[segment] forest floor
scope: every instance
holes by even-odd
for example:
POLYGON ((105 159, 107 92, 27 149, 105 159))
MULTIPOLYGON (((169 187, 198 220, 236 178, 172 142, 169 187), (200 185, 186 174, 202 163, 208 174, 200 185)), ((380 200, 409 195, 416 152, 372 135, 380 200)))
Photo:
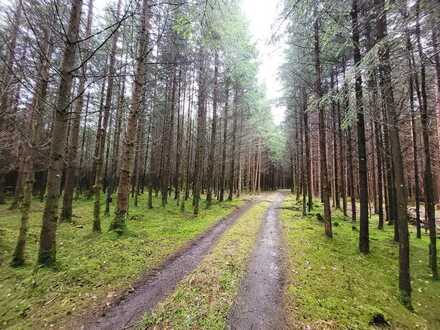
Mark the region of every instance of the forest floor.
POLYGON ((130 206, 128 225, 128 232, 121 237, 114 233, 107 231, 111 217, 103 217, 103 234, 92 234, 91 227, 94 201, 82 200, 74 203, 74 224, 60 224, 57 235, 57 269, 35 268, 43 204, 37 201, 33 201, 26 252, 27 263, 24 267, 10 268, 9 261, 15 245, 20 219, 20 212, 16 210, 8 210, 8 205, 0 205, 0 256, 3 261, 0 267, 0 328, 21 329, 55 327, 76 315, 103 305, 109 305, 127 291, 132 291, 132 285, 144 275, 159 267, 169 257, 186 246, 190 241, 204 233, 221 219, 229 214, 238 206, 243 205, 245 197, 240 199, 220 204, 215 202, 210 210, 206 210, 202 207, 198 219, 194 218, 189 207, 187 212, 182 213, 173 199, 166 208, 159 207, 161 201, 154 199, 154 209, 150 210, 146 209, 146 200, 140 198, 139 207, 130 206))
POLYGON ((370 218, 370 245, 371 253, 367 256, 360 255, 358 251, 358 230, 353 230, 351 220, 342 216, 342 212, 333 210, 332 214, 334 238, 330 240, 324 237, 322 224, 316 218, 315 214, 323 210, 316 206, 311 215, 304 217, 301 211, 301 204, 291 195, 285 202, 281 214, 284 234, 288 252, 285 299, 288 327, 302 329, 372 329, 372 319, 381 313, 390 327, 394 329, 440 329, 440 281, 433 282, 428 264, 428 238, 425 233, 422 239, 416 239, 413 227, 411 233, 411 269, 414 312, 410 312, 399 302, 398 291, 398 244, 393 241, 393 228, 387 225, 383 231, 377 229, 377 216, 370 218))
MULTIPOLYGON (((33 206, 27 266, 17 269, 10 268, 5 261, 0 268, 0 292, 5 293, 6 299, 0 299, 0 328, 24 329, 50 327, 54 328, 119 329, 129 327, 147 329, 372 329, 382 316, 386 323, 381 325, 395 329, 440 329, 440 282, 432 282, 427 257, 428 238, 426 233, 420 241, 411 232, 411 266, 414 313, 405 309, 398 299, 398 246, 393 240, 393 228, 388 226, 383 231, 377 230, 377 216, 370 219, 371 254, 364 256, 358 253, 358 229, 338 211, 332 210, 334 238, 329 240, 324 236, 322 223, 316 219, 316 213, 323 213, 317 205, 310 216, 301 216, 301 205, 291 194, 277 192, 231 202, 215 204, 196 219, 188 212, 182 214, 173 200, 166 209, 157 206, 152 210, 131 206, 127 234, 120 238, 108 232, 98 235, 90 234, 92 201, 77 202, 75 224, 64 224, 59 227, 58 269, 35 269, 37 239, 40 226, 42 205, 37 203, 33 206)), ((12 253, 20 213, 0 206, 1 247, 7 257, 12 253)), ((105 219, 104 229, 110 220, 105 219)))

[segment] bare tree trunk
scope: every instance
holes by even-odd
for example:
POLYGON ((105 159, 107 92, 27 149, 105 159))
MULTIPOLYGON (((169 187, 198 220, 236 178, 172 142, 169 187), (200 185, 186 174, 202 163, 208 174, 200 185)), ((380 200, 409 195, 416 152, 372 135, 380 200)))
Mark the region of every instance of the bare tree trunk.
POLYGON ((326 131, 325 118, 325 110, 319 103, 322 97, 321 78, 320 46, 319 25, 319 20, 317 10, 319 9, 315 8, 314 37, 314 49, 315 71, 316 76, 315 87, 315 92, 318 99, 317 106, 319 114, 319 134, 320 156, 321 189, 324 208, 324 218, 325 232, 326 236, 331 238, 333 236, 332 232, 331 209, 330 207, 329 184, 327 169, 326 131))
POLYGON ((213 179, 214 174, 215 152, 216 145, 217 125, 217 115, 218 93, 218 74, 219 58, 217 50, 215 53, 214 75, 213 108, 213 114, 211 132, 211 137, 209 155, 207 177, 208 181, 207 186, 207 209, 211 206, 212 201, 213 179))
POLYGON ((426 71, 424 61, 424 57, 420 33, 420 22, 419 18, 420 4, 420 0, 417 0, 416 7, 416 13, 417 19, 416 26, 417 46, 421 64, 421 76, 421 93, 422 97, 421 108, 421 112, 422 134, 424 147, 425 165, 424 173, 425 207, 425 212, 427 215, 429 229, 430 243, 429 249, 430 263, 433 279, 435 280, 439 279, 437 263, 437 246, 435 211, 434 180, 432 170, 430 144, 430 138, 429 134, 430 130, 427 100, 426 85, 426 71))
MULTIPOLYGON (((175 66, 173 66, 172 81, 172 87, 170 104, 169 111, 169 116, 165 117, 170 119, 165 123, 166 127, 167 141, 168 146, 165 152, 165 164, 164 171, 162 176, 163 180, 162 185, 162 206, 167 205, 169 190, 171 174, 171 154, 173 149, 174 143, 174 127, 175 115, 176 101, 177 79, 177 71, 175 66)), ((172 57, 175 58, 175 56, 172 57)))
POLYGON ((235 177, 235 169, 236 147, 237 134, 238 120, 238 106, 239 92, 239 88, 237 84, 235 84, 234 90, 234 94, 233 117, 233 122, 232 141, 231 160, 231 164, 229 184, 229 191, 228 200, 232 200, 234 191, 235 177))
POLYGON ((140 26, 139 31, 139 42, 136 59, 136 68, 132 91, 131 106, 128 118, 127 127, 124 138, 124 142, 120 162, 120 177, 118 186, 117 203, 115 215, 111 224, 110 229, 120 233, 124 232, 126 228, 126 215, 128 211, 129 192, 131 175, 136 137, 138 119, 141 112, 141 104, 143 88, 145 83, 146 68, 145 63, 147 59, 147 51, 150 28, 150 0, 143 0, 140 26))
MULTIPOLYGON (((337 126, 336 105, 334 100, 332 100, 331 108, 332 122, 333 146, 333 168, 334 196, 336 210, 341 208, 340 201, 339 172, 337 140, 337 126)), ((332 70, 331 77, 331 86, 332 92, 335 88, 334 79, 335 74, 332 70)))
POLYGON ((88 119, 89 110, 90 98, 90 93, 88 93, 87 97, 85 113, 84 120, 82 138, 81 146, 79 163, 78 167, 78 171, 76 177, 76 183, 77 189, 75 198, 78 199, 80 194, 82 191, 81 176, 80 176, 82 168, 83 168, 84 156, 84 151, 86 140, 86 136, 87 128, 86 124, 88 119))
POLYGON ((220 191, 220 199, 219 197, 220 202, 224 202, 224 194, 226 182, 226 164, 227 142, 228 119, 230 84, 228 76, 226 77, 225 88, 225 99, 223 125, 223 137, 222 160, 221 168, 220 191))
POLYGON ((308 198, 307 207, 307 212, 311 212, 313 205, 312 177, 311 159, 310 150, 310 140, 309 123, 307 109, 307 96, 304 88, 303 90, 304 114, 303 121, 304 119, 304 132, 305 154, 306 168, 307 186, 307 194, 308 198))
POLYGON ((378 202, 378 218, 379 216, 378 229, 384 229, 384 216, 383 201, 384 203, 383 190, 384 185, 383 182, 383 169, 382 165, 383 161, 382 142, 381 126, 378 122, 381 117, 379 111, 376 111, 377 116, 377 120, 375 120, 374 125, 375 136, 376 144, 377 170, 377 180, 378 202))
MULTIPOLYGON (((379 52, 379 68, 382 94, 385 99, 386 110, 389 115, 389 125, 391 151, 394 170, 394 181, 396 194, 399 237, 399 286, 401 293, 401 299, 403 304, 409 308, 411 305, 411 294, 410 267, 409 238, 407 212, 407 189, 403 169, 403 163, 398 126, 398 119, 395 107, 392 85, 389 49, 386 42, 379 52)), ((376 30, 378 42, 382 42, 387 34, 387 18, 384 4, 384 0, 375 0, 376 9, 378 10, 377 15, 376 30)))
POLYGON ((82 5, 82 0, 73 0, 70 12, 70 16, 63 57, 60 73, 61 77, 58 92, 57 101, 49 160, 49 168, 47 182, 47 198, 43 215, 38 257, 38 263, 42 265, 49 266, 54 264, 56 260, 56 235, 58 216, 58 204, 60 193, 61 178, 64 162, 66 127, 70 102, 70 95, 73 78, 73 72, 75 61, 75 52, 79 29, 82 5))
MULTIPOLYGON (((125 102, 124 100, 125 96, 125 79, 121 79, 118 95, 118 99, 116 107, 115 132, 114 132, 112 152, 111 171, 108 184, 107 185, 106 199, 105 216, 110 216, 110 204, 112 201, 112 194, 114 193, 117 176, 118 163, 119 157, 120 141, 120 137, 122 133, 122 123, 124 114, 125 102)), ((125 61, 124 77, 127 72, 127 58, 125 61)))
MULTIPOLYGON (((382 150, 382 145, 381 118, 381 114, 376 99, 378 94, 376 74, 377 76, 377 71, 374 67, 368 78, 368 88, 370 92, 369 100, 370 106, 375 117, 372 119, 371 128, 373 130, 374 140, 372 144, 373 153, 372 157, 373 163, 373 175, 375 172, 376 163, 377 165, 377 186, 376 183, 376 178, 374 178, 373 187, 374 187, 373 191, 375 203, 375 213, 378 214, 379 221, 378 222, 378 229, 382 230, 384 226, 383 196, 383 189, 382 150), (376 198, 376 192, 377 194, 377 201, 376 198)), ((369 21, 366 24, 366 37, 368 50, 371 50, 374 46, 374 42, 371 31, 371 26, 369 21)), ((372 17, 368 17, 368 20, 372 17)))
MULTIPOLYGON (((307 187, 307 182, 308 180, 306 170, 307 165, 306 162, 306 158, 304 154, 304 150, 303 137, 307 128, 303 120, 305 115, 307 102, 306 99, 302 101, 302 105, 299 112, 293 115, 297 117, 294 122, 299 124, 299 130, 297 126, 295 132, 300 134, 295 134, 296 140, 295 142, 297 146, 299 146, 298 154, 298 158, 300 165, 298 169, 301 174, 300 180, 298 183, 298 187, 301 186, 302 188, 302 213, 305 217, 308 211, 307 202, 307 196, 308 192, 307 187)), ((301 92, 304 97, 305 95, 304 88, 301 92)))
MULTIPOLYGON (((76 177, 78 174, 78 148, 80 131, 81 115, 84 103, 84 92, 87 80, 86 76, 87 72, 87 63, 83 64, 78 90, 79 95, 75 103, 72 123, 70 135, 70 142, 68 146, 65 173, 63 204, 60 219, 61 222, 70 222, 72 219, 72 207, 74 191, 76 182, 77 182, 76 177)), ((85 32, 85 36, 90 36, 93 17, 93 0, 89 0, 88 5, 89 10, 88 12, 87 23, 85 32)), ((89 44, 88 40, 84 46, 87 53, 89 52, 89 44)))
MULTIPOLYGON (((360 253, 369 254, 369 231, 368 208, 368 180, 367 157, 366 146, 365 127, 363 102, 362 79, 361 73, 356 68, 355 81, 356 109, 357 115, 358 156, 359 158, 359 181, 360 203, 360 216, 359 247, 360 253)), ((361 57, 359 39, 358 12, 358 0, 353 0, 351 13, 352 21, 352 39, 354 47, 353 52, 354 62, 357 67, 360 63, 361 57)))
MULTIPOLYGON (((107 85, 107 89, 104 107, 103 122, 102 126, 100 127, 101 131, 96 142, 97 153, 95 178, 94 187, 94 193, 95 197, 94 208, 93 232, 101 233, 101 200, 103 173, 103 161, 107 132, 108 123, 111 109, 113 92, 117 50, 117 45, 119 37, 119 32, 117 31, 113 34, 109 60, 108 78, 107 85)), ((116 15, 119 17, 120 8, 121 4, 121 0, 118 0, 116 15)))
POLYGON ((185 209, 185 202, 189 196, 189 176, 190 172, 191 152, 191 140, 192 118, 191 120, 192 113, 193 91, 193 78, 192 70, 190 70, 189 95, 188 99, 187 122, 187 126, 188 124, 186 135, 186 143, 185 150, 186 158, 185 160, 186 164, 185 177, 182 181, 182 189, 185 184, 184 197, 181 202, 181 211, 183 212, 185 209))
MULTIPOLYGON (((344 216, 347 216, 347 203, 346 196, 345 163, 345 142, 343 138, 343 133, 342 129, 341 116, 340 102, 338 100, 337 109, 337 115, 338 135, 339 145, 340 167, 340 188, 342 203, 342 208, 344 216)), ((335 83, 338 85, 338 78, 335 83)))
MULTIPOLYGON (((411 121, 412 142, 413 152, 414 176, 414 184, 416 208, 416 237, 421 239, 421 232, 420 209, 420 190, 418 160, 417 132, 415 116, 414 93, 414 82, 415 68, 412 63, 412 46, 409 32, 410 31, 406 30, 406 46, 408 61, 408 66, 411 72, 410 76, 408 80, 411 121)), ((405 7, 405 15, 405 19, 407 16, 407 12, 405 7)))
POLYGON ((41 127, 40 123, 44 108, 43 102, 45 98, 47 91, 48 74, 51 49, 49 38, 49 33, 48 29, 44 29, 44 38, 43 42, 38 75, 39 79, 36 85, 28 118, 28 128, 30 135, 25 137, 23 155, 24 155, 23 166, 23 202, 21 206, 21 223, 16 246, 11 264, 13 266, 20 266, 24 264, 25 260, 25 249, 27 237, 29 219, 32 200, 32 193, 35 175, 34 172, 34 154, 40 142, 41 135, 40 133, 41 127))
MULTIPOLYGON (((6 57, 3 68, 3 71, 0 77, 2 81, 0 103, 0 130, 3 132, 9 129, 9 124, 11 117, 15 116, 16 111, 11 111, 10 96, 14 94, 13 91, 15 87, 14 78, 13 80, 14 65, 17 60, 15 58, 17 50, 17 39, 20 26, 20 22, 22 17, 23 7, 22 0, 17 0, 13 21, 10 32, 8 36, 9 41, 6 45, 6 57)), ((11 210, 19 208, 23 199, 24 177, 24 160, 20 160, 19 164, 15 190, 14 199, 9 209, 11 210)), ((26 148, 26 146, 22 146, 22 148, 26 148)), ((3 185, 0 189, 3 190, 3 185)))
MULTIPOLYGON (((181 168, 182 150, 183 138, 182 140, 184 123, 185 109, 186 83, 184 77, 184 82, 182 82, 182 69, 180 69, 179 74, 179 90, 178 95, 177 124, 176 149, 176 164, 174 176, 174 182, 175 194, 174 198, 177 202, 178 206, 180 202, 180 174, 181 168), (181 100, 181 94, 182 84, 184 87, 183 100, 181 100)), ((186 78, 186 72, 185 75, 186 78)))
POLYGON ((141 173, 143 172, 144 160, 143 153, 144 155, 145 135, 145 127, 146 117, 144 111, 139 120, 137 138, 136 147, 137 163, 134 170, 135 174, 133 182, 133 189, 135 190, 134 201, 134 206, 138 208, 138 197, 140 193, 141 177, 141 173))
POLYGON ((196 151, 194 171, 194 215, 198 215, 201 191, 202 187, 202 170, 205 151, 206 126, 206 61, 203 49, 201 47, 199 54, 200 67, 199 70, 199 89, 198 102, 197 125, 197 134, 196 151))

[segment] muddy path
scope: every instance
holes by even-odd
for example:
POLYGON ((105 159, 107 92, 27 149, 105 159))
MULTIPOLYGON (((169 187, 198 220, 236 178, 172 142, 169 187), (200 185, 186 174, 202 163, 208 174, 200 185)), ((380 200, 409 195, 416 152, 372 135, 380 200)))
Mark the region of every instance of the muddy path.
POLYGON ((234 211, 227 217, 216 224, 186 247, 171 257, 161 266, 159 270, 147 275, 135 285, 132 291, 123 295, 111 305, 103 310, 98 316, 83 320, 81 324, 76 324, 74 328, 79 329, 125 329, 134 328, 138 323, 146 312, 150 311, 162 300, 168 295, 173 292, 177 284, 187 275, 196 268, 203 258, 212 248, 223 233, 233 224, 238 220, 241 215, 257 203, 257 199, 253 199, 234 211))
POLYGON ((264 217, 261 230, 248 267, 246 276, 241 284, 239 292, 228 320, 229 329, 280 329, 284 328, 284 320, 282 312, 282 248, 281 226, 278 217, 278 210, 284 198, 284 194, 277 193, 267 211, 264 217))

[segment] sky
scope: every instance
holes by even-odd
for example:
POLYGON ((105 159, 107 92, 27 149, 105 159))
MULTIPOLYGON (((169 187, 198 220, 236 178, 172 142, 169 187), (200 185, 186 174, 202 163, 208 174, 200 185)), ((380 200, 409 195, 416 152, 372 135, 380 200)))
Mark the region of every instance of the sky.
POLYGON ((242 7, 243 11, 249 20, 251 33, 258 49, 260 58, 259 78, 260 82, 266 85, 268 98, 272 101, 271 111, 275 122, 278 124, 284 120, 285 111, 284 107, 276 106, 276 99, 281 97, 281 83, 277 78, 277 72, 283 60, 283 45, 282 41, 275 45, 270 45, 269 41, 273 32, 272 27, 274 24, 277 28, 276 20, 279 15, 280 0, 242 0, 242 7))

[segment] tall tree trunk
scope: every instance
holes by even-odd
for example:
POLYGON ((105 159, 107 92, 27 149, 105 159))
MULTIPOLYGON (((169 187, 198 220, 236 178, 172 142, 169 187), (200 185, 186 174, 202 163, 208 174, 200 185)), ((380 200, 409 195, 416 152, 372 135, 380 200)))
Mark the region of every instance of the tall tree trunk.
POLYGON ((234 87, 234 93, 233 116, 233 123, 232 140, 231 161, 231 165, 229 183, 229 189, 228 200, 232 200, 234 191, 235 177, 235 173, 236 143, 237 139, 238 117, 238 108, 239 92, 239 88, 237 82, 234 87))
MULTIPOLYGON (((374 67, 368 78, 368 88, 370 92, 369 100, 373 115, 376 117, 372 119, 371 129, 373 129, 374 141, 372 148, 373 150, 373 174, 376 162, 377 166, 377 184, 375 179, 373 184, 377 193, 377 200, 375 207, 375 213, 377 213, 379 218, 378 225, 378 229, 382 230, 384 226, 383 194, 383 189, 382 150, 382 143, 381 114, 376 99, 378 94, 377 85, 377 71, 374 67)), ((368 21, 365 28, 366 34, 368 52, 374 47, 374 41, 372 34, 370 22, 368 21)), ((371 16, 366 19, 370 20, 375 18, 371 16)))
POLYGON ((380 83, 382 90, 382 95, 385 99, 384 102, 389 118, 389 135, 394 173, 394 180, 396 196, 399 236, 399 286, 401 293, 401 299, 403 304, 409 308, 411 305, 411 291, 410 268, 409 238, 407 212, 407 190, 403 167, 403 160, 398 129, 398 117, 396 111, 392 86, 392 82, 390 58, 389 48, 385 38, 387 34, 387 21, 384 0, 375 0, 375 5, 377 10, 376 33, 378 42, 384 42, 379 52, 379 61, 380 83))
POLYGON ((429 249, 430 263, 433 279, 436 280, 439 278, 437 263, 437 242, 436 231, 435 208, 434 181, 432 170, 431 158, 430 133, 430 128, 428 111, 426 85, 426 71, 424 62, 425 60, 421 41, 420 30, 420 21, 419 17, 420 5, 420 0, 417 0, 416 7, 416 15, 417 17, 416 26, 417 46, 420 59, 420 67, 421 89, 422 101, 420 105, 421 111, 422 136, 423 138, 425 162, 424 174, 425 206, 425 212, 427 215, 429 230, 430 242, 429 249))
POLYGON ((141 174, 143 171, 144 162, 144 158, 145 132, 146 115, 143 111, 139 120, 137 137, 136 146, 136 153, 137 161, 134 170, 133 190, 135 190, 134 201, 134 206, 138 208, 138 199, 140 192, 141 178, 141 174))
POLYGON ((196 150, 194 172, 194 215, 198 215, 201 191, 202 187, 202 171, 205 152, 206 124, 206 78, 206 64, 205 53, 201 47, 199 55, 200 66, 199 71, 199 82, 197 122, 197 133, 196 150))
MULTIPOLYGON (((171 154, 173 149, 174 143, 174 136, 173 138, 174 130, 175 104, 176 102, 177 78, 177 73, 175 65, 173 65, 171 77, 172 77, 171 88, 171 98, 169 101, 169 109, 165 116, 164 126, 164 139, 167 145, 166 150, 164 150, 165 156, 163 169, 161 177, 161 187, 162 207, 166 206, 168 200, 169 186, 170 182, 171 160, 171 154)), ((173 54, 173 61, 175 57, 173 54)))
POLYGON ((211 137, 209 155, 207 175, 208 182, 207 185, 207 205, 208 209, 211 205, 212 201, 213 182, 215 159, 216 138, 217 132, 217 115, 218 93, 218 76, 219 56, 217 51, 215 52, 214 69, 214 80, 213 103, 213 111, 211 133, 211 137))
POLYGON ((382 151, 381 124, 377 121, 381 118, 380 113, 376 108, 377 120, 374 121, 374 126, 376 146, 377 178, 378 203, 378 219, 379 217, 378 225, 378 229, 382 230, 384 227, 384 216, 383 201, 384 203, 383 190, 384 185, 383 182, 383 169, 382 165, 383 161, 382 151))
MULTIPOLYGON (((360 216, 359 247, 360 253, 369 254, 369 232, 368 209, 368 179, 367 160, 364 113, 362 83, 362 77, 358 68, 356 68, 355 81, 355 87, 357 122, 358 150, 359 164, 359 186, 360 208, 360 216)), ((352 29, 353 55, 355 66, 359 66, 361 58, 359 39, 358 12, 358 0, 353 0, 351 13, 352 21, 352 29)))
MULTIPOLYGON (((17 44, 18 35, 20 27, 20 22, 22 18, 23 7, 22 0, 17 0, 13 20, 10 31, 8 35, 9 42, 6 43, 5 60, 2 72, 0 78, 2 82, 1 86, 0 107, 0 130, 3 132, 9 130, 11 117, 15 116, 16 111, 10 110, 11 105, 10 98, 14 94, 13 90, 16 88, 16 84, 14 80, 14 65, 17 60, 15 57, 18 49, 17 44)), ((24 160, 20 160, 19 163, 14 196, 14 199, 9 209, 11 210, 19 208, 23 199, 24 177, 24 160)), ((21 146, 22 148, 26 148, 26 146, 21 146)), ((0 189, 3 190, 3 185, 0 189)))
POLYGON ((224 202, 224 196, 226 181, 226 165, 227 143, 228 120, 229 97, 230 87, 230 81, 228 77, 226 77, 225 88, 225 99, 223 125, 223 134, 222 157, 221 171, 220 188, 220 196, 219 198, 220 202, 224 202))
POLYGON ((56 235, 58 216, 58 205, 60 194, 61 179, 64 161, 66 130, 72 85, 74 71, 76 42, 78 37, 82 5, 82 0, 72 0, 72 5, 70 11, 70 16, 62 62, 60 71, 61 77, 58 91, 51 145, 49 159, 49 167, 47 181, 47 198, 43 214, 38 257, 38 263, 42 265, 49 266, 54 264, 56 260, 56 235))
MULTIPOLYGON (((78 148, 80 131, 81 115, 84 103, 84 93, 87 80, 86 76, 87 72, 87 63, 83 64, 78 90, 79 95, 77 98, 75 103, 71 129, 70 134, 70 139, 67 151, 64 185, 63 205, 60 217, 60 222, 70 222, 72 219, 72 207, 74 191, 76 182, 77 182, 76 177, 78 174, 78 148)), ((89 10, 88 13, 85 35, 87 37, 91 34, 91 30, 93 17, 93 0, 89 0, 88 5, 89 10)), ((87 41, 84 47, 85 47, 86 53, 89 53, 89 42, 87 41)))
POLYGON ((182 180, 182 186, 185 185, 184 196, 182 199, 181 206, 181 210, 184 211, 185 207, 185 202, 189 196, 189 178, 191 158, 191 144, 192 114, 193 90, 193 75, 192 70, 190 70, 189 95, 188 100, 187 121, 186 119, 187 125, 185 153, 186 155, 185 160, 186 164, 185 176, 184 180, 182 180))
POLYGON ((86 143, 87 122, 89 113, 90 95, 90 91, 87 95, 86 107, 85 112, 84 119, 82 136, 81 143, 80 156, 77 174, 76 179, 76 185, 78 189, 77 189, 75 198, 78 199, 80 194, 81 192, 82 194, 82 176, 81 176, 84 160, 84 156, 85 152, 84 151, 86 143))
POLYGON ((304 122, 304 136, 305 152, 305 156, 306 168, 305 166, 307 181, 307 196, 308 194, 307 210, 310 214, 311 210, 312 212, 313 204, 312 177, 311 159, 310 150, 310 138, 309 123, 307 109, 307 94, 305 93, 305 89, 303 89, 304 114, 303 118, 304 122))
POLYGON ((182 69, 180 69, 179 74, 179 85, 178 100, 177 107, 178 105, 177 113, 178 117, 177 118, 177 125, 176 148, 176 164, 174 176, 174 182, 175 194, 174 198, 177 202, 178 206, 180 202, 180 172, 181 168, 182 148, 183 141, 182 137, 183 135, 183 131, 185 111, 186 82, 184 77, 184 82, 182 82, 182 69), (181 94, 182 84, 184 87, 183 100, 181 100, 181 94))
POLYGON ((319 135, 320 157, 320 165, 321 187, 322 196, 324 207, 324 218, 325 232, 326 236, 331 238, 333 236, 332 229, 329 183, 327 169, 326 131, 325 118, 325 112, 324 107, 320 105, 320 101, 323 95, 321 85, 321 71, 320 46, 319 25, 318 9, 315 7, 314 36, 314 59, 316 79, 315 84, 315 92, 318 100, 317 105, 319 116, 319 135))
MULTIPOLYGON (((406 48, 408 60, 408 66, 411 73, 408 79, 411 122, 412 141, 413 153, 414 177, 414 184, 416 208, 416 237, 421 239, 421 232, 420 209, 420 192, 418 155, 417 136, 416 120, 415 116, 414 87, 414 75, 416 74, 415 69, 412 62, 412 46, 410 36, 408 29, 406 29, 406 48)), ((407 18, 407 12, 405 7, 405 18, 407 18)))
MULTIPOLYGON (((298 187, 301 186, 302 188, 302 214, 305 216, 308 210, 307 205, 307 196, 308 192, 307 185, 308 177, 307 179, 306 169, 307 165, 306 162, 306 158, 304 155, 304 150, 303 137, 305 133, 306 128, 303 120, 305 115, 306 109, 306 101, 302 100, 303 103, 300 109, 299 113, 294 113, 295 118, 295 122, 299 124, 299 131, 297 126, 296 131, 300 134, 295 134, 296 140, 296 145, 299 146, 298 155, 300 165, 299 170, 301 174, 300 180, 298 183, 298 187)), ((306 93, 302 91, 303 97, 306 93)))
MULTIPOLYGON (((346 188, 345 157, 345 142, 343 136, 342 126, 341 119, 341 114, 340 103, 338 100, 337 109, 337 114, 338 136, 339 144, 340 166, 340 184, 341 184, 340 188, 342 203, 342 208, 344 216, 347 216, 347 207, 346 192, 346 188)), ((336 82, 338 86, 338 78, 336 82)))
POLYGON ((136 59, 136 68, 132 91, 131 106, 128 118, 127 126, 124 138, 124 142, 120 160, 120 177, 118 186, 117 203, 115 215, 109 229, 121 233, 126 229, 126 215, 128 211, 129 194, 130 182, 132 171, 138 119, 141 112, 141 104, 143 89, 145 82, 147 53, 148 49, 148 41, 150 29, 150 0, 143 0, 142 7, 141 19, 138 36, 139 36, 139 42, 136 59))
MULTIPOLYGON (((96 164, 96 169, 94 181, 94 194, 95 196, 93 217, 93 232, 101 232, 101 200, 103 173, 103 161, 107 132, 108 123, 110 114, 113 96, 115 69, 116 64, 117 46, 119 35, 117 30, 113 35, 109 59, 109 63, 107 87, 103 112, 103 122, 100 128, 101 131, 96 142, 97 153, 96 164)), ((120 13, 121 0, 118 0, 116 15, 118 18, 120 13)))
MULTIPOLYGON (((122 125, 125 109, 125 79, 121 79, 119 88, 118 89, 118 99, 116 107, 115 129, 113 139, 112 153, 111 170, 107 187, 106 197, 105 216, 110 216, 110 204, 112 201, 112 194, 114 193, 117 177, 118 162, 119 158, 120 141, 120 137, 122 133, 122 125)), ((125 78, 127 71, 127 56, 126 54, 125 65, 123 75, 125 78)))
POLYGON ((35 87, 35 91, 32 100, 30 111, 28 115, 28 130, 31 134, 25 138, 23 154, 24 154, 23 169, 23 202, 21 208, 21 222, 19 234, 11 265, 16 266, 20 266, 24 264, 25 260, 25 250, 28 228, 28 224, 32 199, 32 193, 35 176, 34 167, 34 155, 41 141, 42 118, 44 111, 44 102, 47 92, 49 70, 52 47, 50 44, 50 34, 48 29, 44 27, 43 36, 44 39, 42 44, 38 75, 38 80, 35 87))
MULTIPOLYGON (((337 127, 336 104, 334 100, 332 100, 331 108, 332 122, 333 146, 333 166, 334 196, 336 210, 341 208, 340 201, 339 172, 338 165, 339 167, 338 160, 337 135, 337 127)), ((335 73, 336 72, 332 71, 331 76, 331 87, 333 93, 335 88, 334 79, 335 73)))
POLYGON ((28 128, 30 131, 30 136, 24 138, 26 139, 23 145, 23 153, 24 157, 23 164, 23 202, 21 208, 21 220, 18 238, 11 263, 11 265, 15 267, 23 265, 25 261, 25 256, 24 256, 27 237, 28 227, 32 197, 32 190, 34 181, 33 162, 33 155, 36 139, 36 126, 35 119, 36 115, 34 106, 30 106, 30 110, 28 122, 28 128))

